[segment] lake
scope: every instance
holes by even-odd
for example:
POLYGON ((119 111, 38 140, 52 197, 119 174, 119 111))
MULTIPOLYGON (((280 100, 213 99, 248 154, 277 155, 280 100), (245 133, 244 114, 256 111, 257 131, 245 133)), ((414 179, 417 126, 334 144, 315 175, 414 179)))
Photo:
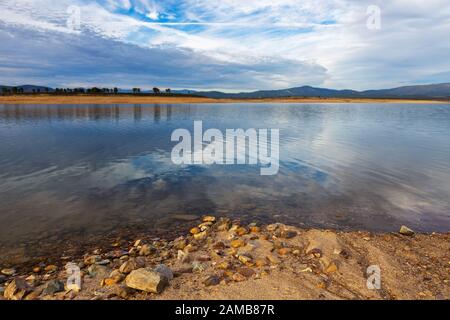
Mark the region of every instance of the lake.
POLYGON ((302 227, 314 227, 347 230, 397 231, 402 223, 421 232, 450 231, 450 104, 238 104, 162 105, 0 105, 0 245, 3 261, 23 261, 52 253, 60 256, 83 246, 141 234, 159 236, 186 232, 195 217, 205 214, 228 216, 250 222, 282 222, 302 227), (195 120, 202 120, 204 129, 279 128, 279 173, 273 176, 261 176, 258 167, 253 165, 177 165, 171 161, 171 151, 176 143, 171 141, 171 133, 178 128, 192 129, 195 120))

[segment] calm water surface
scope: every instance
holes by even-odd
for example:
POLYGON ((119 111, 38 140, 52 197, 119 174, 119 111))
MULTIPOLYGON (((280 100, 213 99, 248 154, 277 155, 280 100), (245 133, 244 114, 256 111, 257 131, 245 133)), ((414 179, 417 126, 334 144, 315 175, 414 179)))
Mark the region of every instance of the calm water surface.
POLYGON ((199 215, 205 214, 228 215, 250 221, 280 221, 300 226, 381 231, 393 231, 403 224, 424 232, 450 231, 450 105, 340 104, 223 104, 217 105, 166 105, 36 106, 30 105, 0 106, 0 245, 3 259, 19 259, 42 254, 58 245, 72 243, 80 245, 129 232, 163 233, 187 228, 184 214, 199 215), (253 166, 178 166, 171 163, 170 153, 175 143, 170 141, 171 132, 177 128, 193 129, 193 120, 203 120, 204 129, 213 128, 280 128, 280 170, 277 176, 260 176, 258 168, 253 166))

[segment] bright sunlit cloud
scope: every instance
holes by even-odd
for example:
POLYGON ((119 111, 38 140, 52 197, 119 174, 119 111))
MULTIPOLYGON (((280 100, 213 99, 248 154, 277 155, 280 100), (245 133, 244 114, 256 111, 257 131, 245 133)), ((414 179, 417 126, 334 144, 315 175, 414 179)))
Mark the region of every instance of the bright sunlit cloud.
POLYGON ((29 83, 54 86, 94 85, 150 88, 154 86, 200 89, 243 90, 284 88, 306 85, 340 88, 372 89, 422 83, 447 82, 450 78, 450 42, 445 40, 450 32, 450 7, 447 0, 414 1, 396 0, 388 2, 343 0, 318 1, 310 0, 246 0, 193 0, 175 1, 129 0, 111 1, 63 0, 59 1, 39 0, 4 0, 0 5, 0 84, 22 84, 29 83), (372 29, 367 26, 369 5, 380 8, 380 28, 372 29))

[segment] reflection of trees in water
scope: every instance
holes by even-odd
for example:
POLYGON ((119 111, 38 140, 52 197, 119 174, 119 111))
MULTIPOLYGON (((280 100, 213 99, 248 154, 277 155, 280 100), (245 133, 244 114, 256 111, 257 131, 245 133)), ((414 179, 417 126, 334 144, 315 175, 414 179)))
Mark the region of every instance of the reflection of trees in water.
MULTIPOLYGON (((127 105, 57 105, 53 106, 43 105, 7 105, 0 107, 0 120, 15 121, 48 119, 65 120, 89 120, 93 121, 110 119, 114 120, 127 119, 134 119, 135 121, 150 120, 155 122, 171 120, 173 112, 172 105, 149 105, 144 106, 136 104, 131 106, 127 105)), ((175 112, 186 113, 181 108, 176 108, 175 112)))

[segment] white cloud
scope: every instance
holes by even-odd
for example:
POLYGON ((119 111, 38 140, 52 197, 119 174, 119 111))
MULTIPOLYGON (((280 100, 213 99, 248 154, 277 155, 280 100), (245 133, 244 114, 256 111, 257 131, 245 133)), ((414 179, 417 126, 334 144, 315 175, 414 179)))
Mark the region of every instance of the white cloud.
MULTIPOLYGON (((336 0, 326 1, 270 0, 225 0, 219 1, 203 0, 167 1, 133 0, 110 1, 64 0, 56 2, 45 0, 18 0, 0 3, 0 21, 4 26, 4 31, 14 34, 20 28, 49 32, 49 37, 56 33, 74 33, 66 27, 67 6, 80 5, 82 28, 80 38, 99 37, 136 45, 145 48, 157 48, 170 51, 178 48, 192 54, 192 60, 199 61, 198 57, 206 58, 226 72, 226 64, 230 65, 230 71, 218 76, 224 83, 217 88, 232 88, 234 80, 236 89, 242 87, 241 79, 233 79, 240 70, 248 84, 244 87, 250 89, 262 84, 265 88, 297 86, 305 84, 357 89, 391 87, 408 83, 441 81, 450 71, 450 42, 444 41, 450 32, 450 9, 445 0, 415 1, 396 0, 380 4, 382 19, 382 30, 367 30, 366 25, 366 8, 372 1, 336 0), (185 26, 153 23, 165 16, 171 23, 204 22, 208 24, 185 26), (315 74, 306 66, 318 66, 313 68, 315 74)), ((204 87, 212 87, 206 81, 204 87)))

